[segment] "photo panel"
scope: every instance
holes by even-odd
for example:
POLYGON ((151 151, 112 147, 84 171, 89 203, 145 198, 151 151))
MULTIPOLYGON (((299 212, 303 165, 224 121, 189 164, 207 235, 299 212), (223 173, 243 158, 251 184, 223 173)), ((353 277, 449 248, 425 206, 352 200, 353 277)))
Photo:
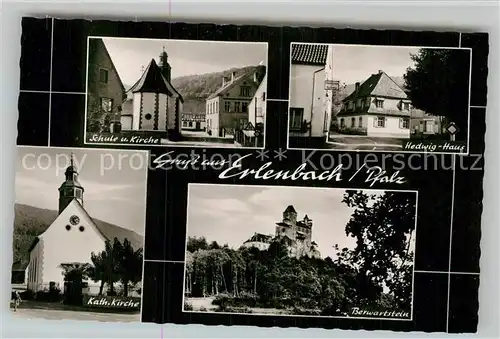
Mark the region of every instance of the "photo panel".
POLYGON ((347 151, 468 154, 469 130, 471 67, 471 48, 455 48, 410 46, 364 45, 301 43, 292 42, 290 50, 290 84, 288 126, 289 148, 347 151))
POLYGON ((188 190, 188 200, 183 312, 196 312, 294 317, 298 316, 401 320, 412 320, 414 259, 415 255, 417 191, 354 190, 333 188, 190 184, 188 190))
POLYGON ((15 185, 16 197, 14 225, 11 308, 16 316, 24 318, 62 319, 135 322, 141 321, 143 274, 143 257, 146 214, 147 152, 98 149, 44 147, 18 147, 15 185))
POLYGON ((265 139, 268 51, 267 42, 255 42, 155 39, 105 37, 88 36, 88 43, 85 140, 85 144, 136 145, 180 147, 264 148, 265 139))

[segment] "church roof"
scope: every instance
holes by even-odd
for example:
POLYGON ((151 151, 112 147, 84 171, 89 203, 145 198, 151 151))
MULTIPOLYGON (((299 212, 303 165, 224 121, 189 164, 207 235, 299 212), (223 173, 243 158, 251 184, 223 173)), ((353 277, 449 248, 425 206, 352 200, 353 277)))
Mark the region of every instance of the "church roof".
POLYGON ((290 205, 285 209, 284 213, 285 212, 289 213, 287 212, 297 213, 294 207, 292 206, 294 205, 290 205))
POLYGON ((148 92, 163 93, 172 96, 175 94, 179 96, 180 99, 183 103, 183 99, 181 95, 165 77, 154 59, 152 59, 143 73, 141 77, 129 90, 131 92, 148 92))

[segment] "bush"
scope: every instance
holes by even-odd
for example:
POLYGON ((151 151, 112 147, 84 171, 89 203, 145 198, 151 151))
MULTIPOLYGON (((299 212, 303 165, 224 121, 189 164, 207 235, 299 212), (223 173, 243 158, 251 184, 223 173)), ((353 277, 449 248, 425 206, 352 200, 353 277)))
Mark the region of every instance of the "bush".
POLYGON ((193 307, 191 303, 185 302, 184 303, 184 310, 187 311, 192 311, 193 309, 193 307))
POLYGON ((207 310, 206 307, 202 306, 201 306, 199 311, 204 312, 208 311, 207 310))
POLYGON ((341 134, 352 135, 366 135, 367 133, 366 129, 348 128, 340 128, 342 129, 337 129, 337 132, 341 134))
POLYGON ((20 293, 20 296, 22 300, 32 300, 36 297, 35 296, 34 292, 30 290, 27 290, 20 293))
POLYGON ((55 288, 48 290, 40 291, 36 293, 36 299, 37 301, 50 302, 58 302, 62 300, 62 296, 61 292, 59 288, 55 288))
POLYGON ((251 293, 243 293, 237 296, 233 296, 228 294, 218 294, 212 302, 212 304, 217 305, 223 308, 226 307, 253 307, 257 306, 258 302, 257 296, 251 293))

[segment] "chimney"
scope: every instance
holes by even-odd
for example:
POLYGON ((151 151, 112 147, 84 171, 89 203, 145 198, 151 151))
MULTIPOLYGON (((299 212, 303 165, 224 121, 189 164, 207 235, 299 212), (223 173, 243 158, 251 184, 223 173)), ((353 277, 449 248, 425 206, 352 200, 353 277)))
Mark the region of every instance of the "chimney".
POLYGON ((355 91, 357 92, 358 91, 360 86, 360 82, 356 82, 355 85, 355 91))
POLYGON ((383 70, 378 70, 378 73, 381 74, 383 73, 383 70))
POLYGON ((233 82, 236 77, 236 72, 232 72, 231 77, 231 84, 233 82))
POLYGON ((222 86, 225 86, 226 82, 226 78, 224 75, 222 78, 222 86))
POLYGON ((258 83, 258 74, 256 70, 253 75, 253 81, 256 83, 258 83))

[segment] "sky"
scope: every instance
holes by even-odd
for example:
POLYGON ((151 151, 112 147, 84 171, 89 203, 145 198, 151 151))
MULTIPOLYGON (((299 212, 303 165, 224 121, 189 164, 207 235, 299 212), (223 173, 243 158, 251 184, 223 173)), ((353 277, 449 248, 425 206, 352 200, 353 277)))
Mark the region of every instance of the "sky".
POLYGON ((180 76, 201 74, 222 71, 234 67, 255 66, 261 62, 267 66, 267 43, 212 42, 187 40, 133 39, 129 38, 102 38, 123 84, 131 86, 142 76, 141 67, 146 67, 153 57, 157 63, 164 47, 169 57, 169 62, 172 68, 172 79, 180 76))
POLYGON ((16 203, 58 211, 58 188, 65 179, 64 172, 69 163, 70 153, 74 152, 74 161, 79 173, 79 181, 84 189, 83 201, 85 208, 91 217, 130 229, 142 235, 144 235, 146 202, 147 164, 147 153, 134 151, 97 150, 85 149, 22 147, 18 147, 15 184, 16 198, 16 203))
POLYGON ((402 77, 408 67, 412 67, 414 63, 411 59, 411 54, 416 54, 419 48, 412 47, 395 47, 348 45, 333 45, 333 61, 334 79, 346 84, 352 84, 356 82, 363 82, 372 74, 376 74, 380 69, 390 76, 397 77, 402 77))
MULTIPOLYGON (((334 188, 306 188, 300 187, 221 185, 190 184, 188 191, 188 236, 204 237, 210 242, 215 240, 222 245, 226 243, 231 247, 238 248, 256 232, 264 234, 274 235, 276 223, 282 220, 282 213, 288 205, 293 205, 298 214, 298 219, 302 219, 306 213, 313 221, 312 234, 312 240, 316 242, 323 258, 329 256, 334 259, 335 255, 334 245, 338 244, 340 249, 346 247, 352 249, 355 245, 355 239, 345 235, 345 227, 352 214, 353 210, 341 202, 345 190, 334 188)), ((379 194, 383 191, 373 191, 365 190, 365 192, 379 194)))

